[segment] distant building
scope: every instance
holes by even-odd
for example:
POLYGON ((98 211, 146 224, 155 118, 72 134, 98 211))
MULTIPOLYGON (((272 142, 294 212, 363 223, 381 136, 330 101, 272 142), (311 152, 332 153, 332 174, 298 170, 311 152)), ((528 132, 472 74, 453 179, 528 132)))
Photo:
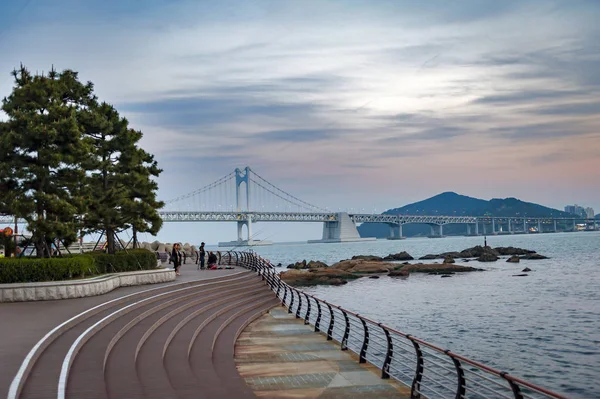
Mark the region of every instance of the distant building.
POLYGON ((579 216, 583 217, 587 217, 586 211, 587 210, 582 207, 576 204, 574 205, 569 205, 565 206, 565 212, 573 214, 579 216))
POLYGON ((588 207, 585 209, 586 217, 589 219, 594 219, 595 215, 594 209, 590 207, 588 207))

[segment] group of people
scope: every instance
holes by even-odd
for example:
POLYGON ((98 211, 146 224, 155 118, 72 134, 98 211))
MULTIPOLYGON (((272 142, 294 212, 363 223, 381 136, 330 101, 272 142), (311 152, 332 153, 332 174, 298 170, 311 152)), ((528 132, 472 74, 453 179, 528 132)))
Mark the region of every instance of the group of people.
MULTIPOLYGON (((208 254, 207 265, 205 268, 205 259, 206 257, 205 244, 206 243, 202 242, 198 252, 198 257, 196 261, 199 270, 210 269, 212 270, 217 268, 217 256, 210 250, 208 254)), ((182 254, 181 247, 181 243, 174 243, 170 259, 173 262, 176 275, 180 276, 180 268, 182 264, 182 259, 186 254, 182 254)))

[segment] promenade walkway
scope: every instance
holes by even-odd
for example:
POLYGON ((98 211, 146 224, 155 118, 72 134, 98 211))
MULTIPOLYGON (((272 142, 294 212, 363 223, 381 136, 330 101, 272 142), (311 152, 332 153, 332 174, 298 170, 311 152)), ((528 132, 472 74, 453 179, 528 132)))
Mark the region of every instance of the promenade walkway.
POLYGON ((0 344, 0 397, 19 398, 250 398, 260 397, 281 398, 304 397, 308 398, 407 397, 407 388, 379 378, 378 369, 358 364, 358 360, 286 312, 275 295, 260 277, 245 268, 237 267, 231 270, 197 271, 195 265, 184 265, 181 276, 174 282, 121 288, 101 296, 63 300, 0 304, 0 317, 3 332, 0 344))
POLYGON ((369 364, 359 364, 358 357, 347 351, 341 351, 339 345, 327 340, 324 334, 314 332, 313 328, 291 314, 283 307, 277 306, 246 328, 237 341, 235 352, 235 360, 238 371, 248 386, 252 388, 259 398, 319 398, 323 399, 384 398, 410 398, 410 389, 392 380, 381 379, 381 370, 369 364))

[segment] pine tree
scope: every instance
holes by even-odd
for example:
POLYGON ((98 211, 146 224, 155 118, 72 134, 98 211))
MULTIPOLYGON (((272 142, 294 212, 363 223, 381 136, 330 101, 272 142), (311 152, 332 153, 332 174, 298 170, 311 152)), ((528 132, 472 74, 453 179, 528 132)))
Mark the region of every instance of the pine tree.
POLYGON ((123 158, 128 170, 129 190, 128 202, 124 208, 124 211, 128 218, 128 222, 133 229, 133 235, 134 247, 137 247, 137 232, 147 232, 155 236, 162 226, 163 221, 157 211, 164 206, 164 202, 157 200, 156 195, 158 188, 157 182, 153 179, 158 177, 162 171, 158 166, 153 156, 137 146, 143 135, 141 131, 130 130, 130 138, 134 144, 132 152, 123 158))
POLYGON ((116 250, 115 234, 133 227, 135 231, 157 233, 161 226, 162 221, 158 214, 158 210, 163 204, 155 200, 157 185, 151 178, 161 172, 152 156, 137 146, 143 134, 128 128, 128 121, 120 116, 116 109, 107 103, 102 104, 81 114, 81 120, 87 138, 93 148, 92 155, 86 165, 88 172, 86 188, 90 198, 84 220, 86 232, 105 232, 107 239, 107 251, 113 254, 116 250))
POLYGON ((90 151, 86 141, 82 139, 78 113, 95 103, 92 83, 81 83, 76 72, 69 70, 58 72, 53 69, 46 75, 33 75, 24 67, 12 72, 15 82, 12 93, 2 101, 2 109, 9 117, 0 129, 0 187, 10 193, 2 202, 2 212, 25 218, 38 256, 51 256, 50 243, 59 238, 66 246, 76 240, 78 225, 75 215, 81 212, 85 205, 79 182, 85 177, 85 170, 80 166, 90 151))

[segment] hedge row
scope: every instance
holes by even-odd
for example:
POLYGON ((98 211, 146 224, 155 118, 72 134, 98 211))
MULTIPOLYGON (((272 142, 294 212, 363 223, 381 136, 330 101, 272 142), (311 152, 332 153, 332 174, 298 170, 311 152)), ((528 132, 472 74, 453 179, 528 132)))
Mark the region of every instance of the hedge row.
POLYGON ((84 278, 100 274, 154 269, 157 265, 156 255, 148 250, 138 249, 136 250, 122 251, 112 255, 99 252, 82 254, 53 258, 0 258, 0 283, 19 283, 32 282, 55 281, 84 278))

